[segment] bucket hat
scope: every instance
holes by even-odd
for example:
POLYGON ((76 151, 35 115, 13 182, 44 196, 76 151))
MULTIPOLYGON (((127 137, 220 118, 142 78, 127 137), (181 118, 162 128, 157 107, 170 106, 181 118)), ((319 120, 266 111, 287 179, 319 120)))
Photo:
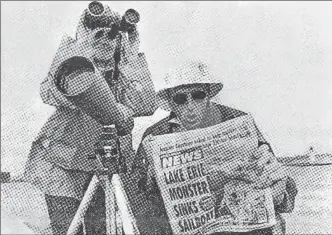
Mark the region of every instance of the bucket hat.
POLYGON ((158 106, 162 109, 167 111, 171 111, 168 101, 168 93, 169 89, 172 89, 183 85, 198 84, 210 84, 210 90, 209 97, 211 98, 217 95, 222 89, 223 85, 219 78, 212 71, 206 64, 200 61, 187 61, 178 67, 167 72, 164 78, 164 82, 165 86, 157 92, 158 106))

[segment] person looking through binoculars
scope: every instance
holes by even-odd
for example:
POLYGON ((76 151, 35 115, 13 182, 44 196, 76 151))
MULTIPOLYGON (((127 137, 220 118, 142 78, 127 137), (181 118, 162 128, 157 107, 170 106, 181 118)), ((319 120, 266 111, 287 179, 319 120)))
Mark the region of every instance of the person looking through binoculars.
MULTIPOLYGON (((45 80, 41 83, 40 92, 43 102, 56 107, 55 111, 45 124, 32 144, 24 174, 26 180, 44 192, 52 229, 54 234, 66 234, 68 229, 91 179, 98 168, 95 160, 88 159, 95 155, 95 144, 103 131, 103 125, 115 125, 121 140, 122 153, 130 158, 133 153, 131 134, 134 125, 133 118, 139 116, 148 116, 153 114, 156 108, 155 101, 156 94, 144 54, 139 52, 139 35, 136 24, 140 21, 139 13, 132 9, 127 10, 122 17, 108 6, 94 0, 83 12, 78 23, 75 40, 65 35, 54 58, 49 72, 45 80)), ((84 227, 87 234, 106 234, 104 191, 99 187, 84 219, 84 227)))

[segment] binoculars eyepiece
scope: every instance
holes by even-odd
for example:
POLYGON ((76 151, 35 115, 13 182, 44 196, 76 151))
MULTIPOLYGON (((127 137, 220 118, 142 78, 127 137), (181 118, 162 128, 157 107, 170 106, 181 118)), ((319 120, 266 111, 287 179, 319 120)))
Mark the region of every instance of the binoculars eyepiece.
POLYGON ((136 24, 138 23, 140 19, 140 15, 139 14, 136 10, 132 9, 128 9, 125 13, 124 18, 125 16, 126 21, 130 24, 136 24))
POLYGON ((113 24, 118 26, 119 31, 126 32, 130 33, 136 30, 136 24, 140 21, 140 16, 138 12, 133 9, 128 9, 122 17, 122 19, 117 19, 116 15, 106 15, 106 9, 103 4, 97 1, 93 1, 89 3, 86 13, 84 17, 84 24, 87 28, 92 30, 96 28, 110 27, 113 24))
POLYGON ((101 3, 97 1, 92 1, 94 2, 89 3, 88 8, 89 13, 92 15, 96 16, 100 16, 104 14, 104 10, 105 10, 102 3, 101 3))
POLYGON ((122 18, 120 25, 120 31, 131 33, 136 30, 136 25, 139 21, 140 20, 140 16, 138 12, 136 10, 132 9, 128 9, 125 13, 123 17, 122 18))

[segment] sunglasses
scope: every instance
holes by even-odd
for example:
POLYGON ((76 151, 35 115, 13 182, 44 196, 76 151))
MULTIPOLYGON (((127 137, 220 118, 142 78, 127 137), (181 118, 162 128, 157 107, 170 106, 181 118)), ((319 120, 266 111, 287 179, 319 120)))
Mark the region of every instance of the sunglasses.
MULTIPOLYGON (((173 96, 173 102, 178 105, 182 105, 186 103, 187 103, 189 94, 183 93, 179 93, 173 96)), ((197 90, 199 91, 194 91, 190 93, 191 96, 194 101, 199 101, 205 99, 207 95, 207 93, 203 91, 197 90)))

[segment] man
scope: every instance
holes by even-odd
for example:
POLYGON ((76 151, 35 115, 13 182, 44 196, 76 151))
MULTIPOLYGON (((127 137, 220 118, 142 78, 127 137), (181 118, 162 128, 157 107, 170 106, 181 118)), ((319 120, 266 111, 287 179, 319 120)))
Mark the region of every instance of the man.
MULTIPOLYGON (((208 67, 204 63, 192 61, 184 64, 177 69, 167 74, 165 80, 167 85, 166 89, 161 90, 157 93, 159 101, 159 107, 167 111, 170 111, 170 115, 147 129, 142 138, 142 142, 150 136, 153 136, 186 131, 209 127, 232 119, 246 114, 245 113, 228 107, 211 102, 211 98, 218 94, 223 86, 212 74, 208 67)), ((284 168, 278 162, 273 154, 269 144, 265 140, 257 128, 259 139, 259 146, 253 157, 256 168, 260 170, 260 176, 255 182, 255 187, 260 188, 264 188, 271 187, 272 189, 278 224, 272 228, 255 231, 247 234, 285 234, 285 224, 279 213, 287 212, 291 212, 293 208, 296 192, 296 188, 294 182, 288 177, 284 168)), ((158 234, 171 234, 171 230, 161 195, 153 175, 152 170, 142 143, 141 143, 138 149, 135 160, 136 168, 141 175, 141 179, 138 182, 138 186, 142 191, 146 193, 147 201, 143 206, 145 211, 142 210, 140 216, 143 224, 142 228, 145 233, 158 234)), ((215 167, 211 166, 210 173, 217 175, 225 174, 225 176, 240 173, 244 166, 233 164, 226 167, 222 165, 215 167)))
MULTIPOLYGON (((75 39, 64 37, 52 64, 49 74, 42 83, 40 90, 44 103, 55 106, 56 110, 39 133, 32 146, 25 169, 25 179, 36 186, 44 192, 52 228, 54 234, 66 234, 72 220, 89 183, 97 168, 96 160, 88 159, 95 155, 94 150, 102 130, 102 124, 71 102, 67 94, 82 89, 83 82, 88 83, 92 81, 105 82, 110 101, 113 112, 112 123, 107 124, 115 124, 124 140, 122 147, 127 151, 122 153, 129 156, 133 153, 130 133, 133 127, 133 116, 143 116, 152 115, 155 110, 155 93, 148 66, 143 53, 138 53, 139 35, 134 24, 126 25, 126 18, 121 18, 119 14, 108 7, 98 2, 91 2, 80 18, 75 39), (73 87, 71 83, 75 81, 78 85, 73 87)), ((104 192, 100 186, 84 219, 84 227, 87 234, 106 234, 104 192)), ((92 109, 98 111, 99 108, 104 108, 105 103, 97 101, 92 109)))

